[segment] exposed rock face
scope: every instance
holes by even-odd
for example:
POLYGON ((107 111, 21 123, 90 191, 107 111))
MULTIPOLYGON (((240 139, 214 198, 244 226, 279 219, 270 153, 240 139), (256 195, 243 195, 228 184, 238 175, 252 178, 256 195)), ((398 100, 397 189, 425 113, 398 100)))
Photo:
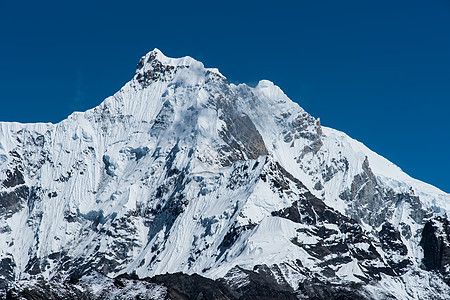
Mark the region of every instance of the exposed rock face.
POLYGON ((422 233, 422 238, 420 243, 424 252, 423 265, 427 270, 440 272, 444 277, 447 284, 450 284, 450 225, 447 218, 438 217, 427 222, 424 227, 422 233))
POLYGON ((133 299, 202 300, 210 299, 223 300, 247 300, 260 299, 264 300, 331 299, 367 299, 368 294, 361 291, 359 284, 350 284, 341 286, 335 285, 326 285, 316 280, 305 281, 296 292, 287 283, 280 285, 271 274, 266 273, 267 266, 258 266, 255 271, 251 271, 237 268, 233 270, 235 277, 216 280, 209 279, 196 274, 190 275, 179 273, 160 275, 150 278, 140 279, 136 277, 126 275, 111 279, 99 275, 93 276, 87 276, 92 282, 83 281, 62 283, 50 283, 42 281, 24 284, 20 287, 10 289, 6 295, 6 300, 62 299, 88 300, 101 299, 133 299), (97 286, 92 290, 92 285, 97 286))
POLYGON ((247 115, 244 114, 239 116, 238 115, 223 117, 223 121, 228 125, 220 133, 221 138, 228 144, 222 148, 224 153, 232 153, 228 156, 228 160, 224 162, 224 165, 229 165, 235 161, 249 159, 255 159, 268 153, 262 138, 252 122, 247 115))
POLYGON ((18 185, 26 183, 24 181, 24 179, 23 174, 17 169, 19 168, 15 168, 13 171, 9 170, 6 171, 6 175, 7 177, 3 182, 4 187, 14 187, 18 185))
POLYGON ((410 216, 416 223, 422 223, 427 214, 423 209, 418 197, 414 195, 413 191, 398 193, 388 187, 380 185, 377 181, 376 177, 370 169, 368 158, 366 157, 362 166, 362 172, 354 176, 351 188, 340 194, 340 198, 349 202, 350 206, 347 212, 348 214, 369 224, 376 227, 380 226, 394 215, 395 208, 404 202, 408 204, 411 208, 410 216))
POLYGON ((75 113, 59 124, 34 124, 0 123, 0 284, 2 296, 17 299, 170 299, 443 299, 449 295, 449 225, 445 214, 450 210, 450 195, 409 177, 394 165, 342 133, 326 127, 292 101, 273 83, 263 80, 255 87, 229 84, 224 76, 189 57, 171 60, 156 49, 142 58, 131 81, 97 107, 82 113, 75 113))

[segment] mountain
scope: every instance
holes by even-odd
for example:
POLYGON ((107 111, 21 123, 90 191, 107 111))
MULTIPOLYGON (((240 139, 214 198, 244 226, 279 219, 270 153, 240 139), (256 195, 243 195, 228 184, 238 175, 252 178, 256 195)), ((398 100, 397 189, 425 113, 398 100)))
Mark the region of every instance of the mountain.
POLYGON ((450 195, 410 177, 393 164, 342 132, 326 127, 291 100, 273 83, 262 79, 256 87, 230 84, 221 73, 189 57, 175 59, 166 57, 157 48, 141 58, 134 76, 122 89, 91 110, 74 113, 58 124, 36 124, 0 123, 0 284, 5 297, 12 299, 126 299, 133 297, 145 299, 450 299, 450 227, 447 214, 450 210, 450 195))

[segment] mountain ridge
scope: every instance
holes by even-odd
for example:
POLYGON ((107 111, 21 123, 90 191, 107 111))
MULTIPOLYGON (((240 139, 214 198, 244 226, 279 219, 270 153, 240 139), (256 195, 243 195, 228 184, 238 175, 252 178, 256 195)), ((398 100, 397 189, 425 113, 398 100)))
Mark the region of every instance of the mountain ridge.
POLYGON ((320 283, 361 285, 370 299, 379 293, 399 299, 412 299, 436 295, 431 286, 439 286, 439 292, 447 291, 447 260, 446 214, 450 209, 449 194, 409 177, 396 166, 343 133, 323 126, 269 81, 261 80, 256 87, 229 84, 217 69, 205 68, 203 64, 189 57, 170 59, 156 49, 141 58, 134 76, 121 90, 94 108, 82 113, 76 112, 57 124, 0 123, 1 215, 4 225, 0 237, 1 274, 4 287, 25 280, 43 279, 53 283, 81 279, 94 271, 111 278, 132 273, 141 278, 168 273, 196 273, 238 288, 253 284, 257 274, 281 286, 287 286, 300 297, 302 284, 312 279, 320 283), (443 259, 423 265, 437 250, 443 259), (420 278, 428 278, 430 286, 415 287, 420 278), (430 277, 430 270, 439 270, 439 277, 430 277), (397 295, 399 287, 405 292, 397 295))

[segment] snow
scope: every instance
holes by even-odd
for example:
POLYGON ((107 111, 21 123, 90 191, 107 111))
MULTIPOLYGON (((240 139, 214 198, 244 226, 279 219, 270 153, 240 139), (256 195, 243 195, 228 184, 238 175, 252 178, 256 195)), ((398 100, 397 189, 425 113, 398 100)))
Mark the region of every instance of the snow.
POLYGON ((362 281, 358 278, 354 276, 357 275, 364 277, 365 275, 361 270, 356 259, 353 259, 352 261, 346 264, 342 265, 336 273, 337 276, 342 279, 346 281, 351 281, 358 282, 362 281))
MULTIPOLYGON (((399 193, 413 191, 427 210, 442 214, 450 212, 450 195, 408 176, 401 169, 342 132, 318 125, 316 120, 288 98, 277 85, 267 80, 260 81, 256 87, 228 84, 217 69, 208 68, 191 57, 168 58, 157 48, 143 57, 144 63, 138 74, 151 70, 150 57, 176 70, 142 87, 136 76, 119 91, 98 106, 85 112, 76 112, 58 124, 40 124, 0 123, 0 182, 6 179, 6 171, 18 166, 22 167, 26 186, 40 187, 35 203, 1 220, 12 229, 0 233, 0 259, 11 255, 15 261, 17 278, 28 278, 25 268, 33 257, 45 259, 50 254, 60 252, 82 260, 93 259, 98 252, 120 262, 120 268, 110 272, 110 276, 135 271, 141 277, 172 272, 198 273, 213 278, 221 278, 236 265, 249 269, 259 264, 269 265, 287 263, 299 259, 304 267, 316 271, 318 261, 291 241, 295 238, 305 244, 315 244, 318 238, 299 232, 306 226, 270 214, 290 206, 304 192, 308 191, 342 214, 346 214, 350 205, 340 198, 340 194, 351 187, 355 176, 361 173, 366 156, 378 183, 399 193), (269 155, 223 165, 220 161, 225 143, 220 133, 227 128, 223 116, 227 109, 249 118, 263 139, 269 155), (305 186, 304 191, 291 184, 291 194, 278 192, 260 177, 271 162, 277 163, 305 186), (231 229, 245 227, 235 242, 218 257, 221 244, 231 229), (303 130, 310 136, 302 136, 295 127, 298 120, 302 120, 303 130), (170 203, 178 201, 180 210, 172 213, 170 203), (221 107, 216 103, 222 97, 231 100, 221 107), (337 169, 330 178, 326 176, 330 165, 337 169), (322 144, 317 151, 309 151, 318 140, 322 144), (39 145, 38 136, 44 136, 45 143, 39 145), (123 255, 113 251, 127 247, 123 255), (147 149, 137 157, 137 149, 147 149)), ((410 274, 401 279, 381 281, 380 286, 371 286, 374 293, 380 289, 399 291, 400 299, 423 299, 412 291, 419 278, 410 274)), ((390 221, 398 228, 402 222, 411 227, 412 232, 418 232, 422 227, 410 217, 413 207, 403 203, 397 207, 390 221)), ((353 260, 336 268, 337 276, 344 281, 360 281, 355 275, 364 275, 357 262, 353 260)), ((417 270, 422 254, 417 235, 409 241, 402 237, 417 270)), ((296 286, 303 276, 289 268, 283 271, 292 286, 296 286)), ((58 270, 59 261, 49 261, 49 266, 42 275, 51 279, 58 270)), ((1 187, 1 192, 12 192, 18 187, 1 187)), ((367 224, 362 224, 367 232, 379 230, 367 224)), ((94 292, 100 292, 102 283, 92 286, 94 292)), ((439 284, 439 280, 431 278, 429 283, 439 284)), ((356 246, 366 249, 367 243, 356 246)))
MULTIPOLYGON (((230 249, 228 256, 228 263, 231 259, 234 265, 237 265, 246 269, 252 269, 254 265, 268 264, 270 265, 283 262, 290 261, 300 258, 304 266, 313 266, 315 259, 301 248, 294 245, 290 240, 296 236, 296 231, 301 225, 280 217, 265 217, 255 229, 240 238, 232 249, 230 249)), ((207 273, 210 277, 217 278, 224 277, 231 267, 218 266, 207 273)))
POLYGON ((197 61, 191 57, 187 56, 180 58, 170 58, 164 55, 159 49, 156 48, 150 52, 145 56, 144 57, 148 59, 151 55, 156 55, 156 59, 162 63, 163 65, 176 66, 184 66, 199 65, 203 66, 202 62, 197 61))
MULTIPOLYGON (((412 187, 416 195, 420 197, 422 203, 427 207, 443 215, 450 212, 450 195, 442 191, 435 187, 428 184, 412 178, 404 172, 397 166, 383 157, 372 151, 361 143, 347 136, 346 134, 330 128, 322 127, 324 135, 327 137, 329 149, 335 148, 333 144, 337 146, 341 152, 345 152, 346 157, 352 156, 361 163, 367 155, 369 161, 369 165, 373 173, 377 176, 377 180, 382 184, 391 188, 400 193, 408 191, 412 187)), ((360 170, 360 164, 355 168, 360 170)))

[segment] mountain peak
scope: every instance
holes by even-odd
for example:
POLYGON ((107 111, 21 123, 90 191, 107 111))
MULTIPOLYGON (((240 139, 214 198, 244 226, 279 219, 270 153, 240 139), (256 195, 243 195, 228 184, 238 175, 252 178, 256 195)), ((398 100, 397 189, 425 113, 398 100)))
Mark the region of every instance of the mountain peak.
POLYGON ((171 58, 164 55, 162 51, 157 48, 155 48, 142 57, 139 63, 137 68, 138 70, 148 65, 153 66, 159 64, 166 66, 181 67, 196 66, 204 68, 203 63, 196 60, 189 56, 185 56, 180 58, 171 58))
POLYGON ((203 63, 189 56, 185 56, 180 58, 171 58, 166 56, 158 49, 156 48, 141 58, 137 66, 135 77, 143 86, 147 86, 150 82, 166 76, 168 74, 172 74, 180 69, 196 70, 194 72, 198 74, 205 74, 208 72, 213 73, 224 79, 226 78, 221 74, 217 68, 205 68, 203 63))

